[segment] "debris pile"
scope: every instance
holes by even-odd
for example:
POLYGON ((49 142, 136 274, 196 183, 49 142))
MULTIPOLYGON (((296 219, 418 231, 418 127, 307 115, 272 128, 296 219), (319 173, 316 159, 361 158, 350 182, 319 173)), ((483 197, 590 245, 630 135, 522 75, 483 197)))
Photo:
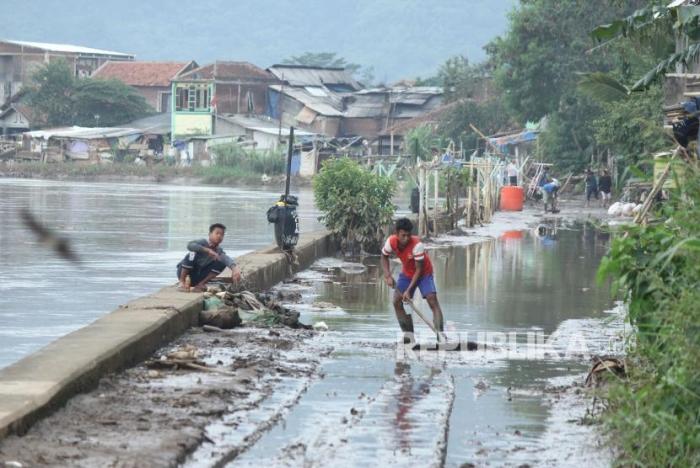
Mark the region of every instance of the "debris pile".
POLYGON ((299 322, 299 312, 283 307, 276 296, 271 294, 261 293, 255 294, 249 291, 235 292, 226 289, 222 286, 209 288, 205 296, 205 308, 200 314, 200 325, 210 325, 223 329, 227 329, 247 324, 261 326, 284 326, 296 329, 311 329, 311 326, 299 322))
MULTIPOLYGON (((226 375, 234 375, 233 373, 219 369, 207 366, 207 364, 199 359, 199 350, 194 346, 190 345, 186 345, 167 354, 162 355, 159 359, 150 360, 145 362, 146 367, 150 369, 168 369, 172 370, 187 369, 211 372, 226 375)), ((153 378, 162 376, 156 371, 150 371, 148 376, 153 378)))
POLYGON ((624 360, 620 358, 611 356, 596 356, 591 359, 593 364, 586 378, 585 383, 586 387, 597 387, 604 383, 606 379, 612 376, 620 378, 625 376, 626 372, 624 360))

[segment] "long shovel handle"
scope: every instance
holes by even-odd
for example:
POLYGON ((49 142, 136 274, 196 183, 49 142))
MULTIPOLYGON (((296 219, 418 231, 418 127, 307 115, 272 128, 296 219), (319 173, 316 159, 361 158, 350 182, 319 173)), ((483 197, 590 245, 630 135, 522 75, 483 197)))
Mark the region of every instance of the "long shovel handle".
POLYGON ((413 310, 429 327, 437 336, 439 341, 446 341, 442 335, 436 328, 432 322, 414 305, 413 301, 406 301, 413 310))

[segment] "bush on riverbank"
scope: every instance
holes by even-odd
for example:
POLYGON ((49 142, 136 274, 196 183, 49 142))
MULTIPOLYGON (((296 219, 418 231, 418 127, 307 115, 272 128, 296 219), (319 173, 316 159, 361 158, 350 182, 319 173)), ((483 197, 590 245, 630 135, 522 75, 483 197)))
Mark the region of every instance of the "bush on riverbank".
POLYGON ((601 278, 611 277, 622 294, 628 298, 628 320, 637 331, 628 354, 629 379, 613 385, 608 394, 609 409, 604 418, 621 452, 619 462, 626 466, 700 466, 700 344, 700 172, 697 168, 687 168, 688 175, 680 189, 672 193, 672 198, 657 212, 658 222, 628 229, 630 235, 614 239, 610 253, 603 261, 599 273, 601 278))
POLYGON ((149 166, 123 163, 103 164, 82 164, 70 162, 49 164, 34 162, 15 162, 10 164, 0 164, 0 175, 6 177, 79 180, 92 181, 102 177, 118 179, 123 178, 136 178, 151 179, 160 182, 181 178, 191 178, 196 179, 193 183, 200 183, 218 185, 231 185, 239 183, 248 184, 260 184, 262 172, 253 172, 246 168, 222 166, 205 167, 201 166, 185 167, 160 164, 149 166))
POLYGON ((322 169, 313 181, 314 194, 316 205, 323 214, 321 219, 330 231, 338 233, 342 236, 345 249, 351 249, 356 241, 366 252, 379 253, 382 239, 386 233, 382 232, 382 228, 391 224, 394 211, 392 200, 396 185, 394 180, 371 173, 349 158, 340 158, 326 161, 322 169))
POLYGON ((271 150, 257 151, 259 150, 248 150, 235 143, 214 146, 211 150, 214 155, 215 163, 216 167, 236 168, 243 173, 249 173, 273 175, 277 175, 285 173, 286 169, 286 158, 283 151, 271 150))

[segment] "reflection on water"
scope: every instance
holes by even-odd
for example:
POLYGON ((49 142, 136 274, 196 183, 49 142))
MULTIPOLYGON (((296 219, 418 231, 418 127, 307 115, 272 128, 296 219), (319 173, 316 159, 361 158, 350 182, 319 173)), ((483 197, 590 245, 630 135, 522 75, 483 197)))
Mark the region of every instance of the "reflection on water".
MULTIPOLYGON (((278 191, 269 191, 215 187, 194 187, 138 184, 88 183, 0 179, 0 253, 2 260, 0 275, 0 368, 53 340, 92 321, 121 304, 175 281, 175 265, 185 253, 185 244, 194 238, 206 237, 209 224, 222 221, 228 228, 224 248, 235 256, 273 243, 273 232, 265 217, 266 210, 279 196, 278 191), (84 263, 83 270, 68 264, 37 243, 33 235, 26 231, 16 213, 21 207, 29 207, 41 221, 69 236, 84 263)), ((310 190, 300 190, 300 220, 302 231, 318 228, 310 190)))
MULTIPOLYGON (((353 464, 376 465, 385 453, 393 451, 392 463, 402 465, 402 453, 410 453, 407 464, 422 465, 434 463, 445 425, 439 415, 449 413, 446 464, 453 467, 466 463, 537 463, 549 412, 542 393, 550 379, 583 371, 583 363, 570 361, 516 360, 486 358, 470 361, 448 356, 444 360, 421 357, 397 360, 394 346, 398 330, 390 299, 392 292, 383 282, 378 258, 365 259, 367 274, 348 274, 338 269, 332 270, 330 279, 316 281, 306 300, 332 302, 349 312, 345 315, 324 316, 322 311, 302 313, 307 321, 325 320, 332 329, 323 338, 335 346, 334 359, 324 366, 324 379, 311 387, 283 424, 274 428, 231 466, 285 463, 285 446, 306 447, 305 460, 313 460, 317 451, 328 450, 326 460, 342 466, 353 464), (361 421, 348 425, 342 422, 357 409, 371 416, 371 424, 361 421), (336 424, 335 440, 318 428, 336 424), (341 449, 328 449, 338 444, 341 449)), ((598 316, 611 306, 607 287, 595 285, 595 272, 609 240, 589 225, 550 226, 546 232, 511 232, 498 239, 468 246, 437 247, 431 250, 439 296, 448 325, 452 331, 526 331, 537 328, 549 336, 564 320, 598 316)), ((416 323, 418 332, 425 339, 431 335, 425 325, 416 323)), ((421 299, 418 307, 429 310, 421 299)))

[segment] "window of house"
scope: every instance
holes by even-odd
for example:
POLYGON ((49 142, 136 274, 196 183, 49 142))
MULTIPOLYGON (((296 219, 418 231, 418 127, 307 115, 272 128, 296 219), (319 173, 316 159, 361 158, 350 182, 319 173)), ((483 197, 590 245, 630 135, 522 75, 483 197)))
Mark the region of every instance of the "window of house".
POLYGON ((189 89, 186 87, 176 87, 176 111, 188 111, 189 93, 189 89))
POLYGON ((195 94, 195 98, 194 109, 189 110, 202 111, 209 111, 210 102, 209 93, 209 89, 208 85, 194 85, 190 87, 195 94))
POLYGON ((211 98, 210 97, 210 89, 208 84, 190 84, 188 85, 180 85, 176 87, 176 111, 193 112, 208 112, 210 109, 211 98))

